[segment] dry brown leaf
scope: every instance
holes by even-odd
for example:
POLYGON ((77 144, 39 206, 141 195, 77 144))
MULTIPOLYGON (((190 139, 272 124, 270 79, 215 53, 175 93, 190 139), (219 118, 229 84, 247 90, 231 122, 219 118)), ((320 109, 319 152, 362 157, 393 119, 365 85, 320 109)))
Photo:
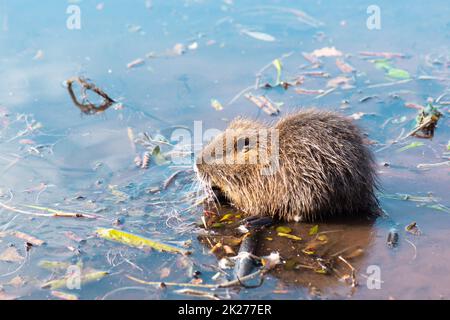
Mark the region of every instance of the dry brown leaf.
POLYGON ((337 87, 343 85, 349 85, 349 83, 351 79, 345 76, 339 76, 332 79, 327 82, 327 87, 337 87))
POLYGON ((24 285, 25 283, 24 279, 22 277, 18 276, 12 278, 7 284, 12 286, 18 288, 24 285))
POLYGON ((165 267, 161 269, 160 274, 160 278, 162 279, 166 278, 170 275, 171 271, 171 269, 167 267, 165 267))
POLYGON ((35 237, 24 233, 19 231, 14 231, 10 234, 17 238, 21 239, 35 246, 40 246, 44 244, 45 242, 35 237))
POLYGON ((21 262, 24 258, 25 257, 21 256, 15 247, 9 247, 1 254, 0 255, 0 261, 11 262, 21 262))
POLYGON ((0 300, 14 300, 18 298, 18 296, 8 294, 1 290, 0 291, 0 300))
POLYGON ((336 59, 336 66, 342 71, 340 72, 347 73, 352 73, 354 70, 354 68, 345 62, 341 59, 336 59))
POLYGON ((263 96, 255 96, 249 93, 245 95, 246 98, 252 102, 266 113, 270 115, 278 115, 280 111, 270 100, 263 96))
POLYGON ((323 48, 314 50, 311 54, 312 55, 318 58, 321 57, 331 57, 342 56, 342 52, 338 50, 334 47, 325 47, 323 48))

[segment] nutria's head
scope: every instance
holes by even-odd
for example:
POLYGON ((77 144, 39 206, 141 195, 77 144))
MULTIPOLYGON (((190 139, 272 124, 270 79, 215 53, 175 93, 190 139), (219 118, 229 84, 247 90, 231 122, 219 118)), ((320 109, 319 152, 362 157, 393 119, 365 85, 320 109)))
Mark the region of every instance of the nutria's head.
POLYGON ((234 203, 239 205, 239 199, 253 183, 251 183, 259 173, 263 165, 261 164, 266 154, 261 150, 265 151, 267 147, 266 139, 261 138, 266 135, 268 127, 258 122, 240 118, 238 118, 231 122, 226 130, 211 140, 203 149, 197 157, 196 162, 197 175, 203 184, 217 195, 223 196, 234 203))

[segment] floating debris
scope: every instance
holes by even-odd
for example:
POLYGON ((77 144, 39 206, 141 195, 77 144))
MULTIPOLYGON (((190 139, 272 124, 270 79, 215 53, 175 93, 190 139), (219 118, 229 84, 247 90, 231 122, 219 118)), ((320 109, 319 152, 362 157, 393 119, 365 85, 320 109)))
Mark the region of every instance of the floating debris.
POLYGON ((397 150, 396 152, 401 152, 411 149, 423 146, 425 144, 422 142, 414 141, 416 142, 411 142, 411 143, 397 150))
POLYGON ((311 54, 313 56, 317 58, 324 57, 333 57, 342 56, 342 52, 338 50, 334 47, 325 47, 323 48, 314 50, 311 54))
POLYGON ((69 79, 66 81, 69 94, 74 104, 84 113, 89 115, 104 111, 110 107, 115 101, 108 96, 105 92, 86 79, 81 77, 75 77, 69 79), (89 101, 87 97, 87 92, 88 90, 93 92, 103 98, 102 103, 97 106, 89 101), (82 99, 80 103, 73 91, 73 83, 78 82, 81 87, 81 93, 82 99))
POLYGON ((414 235, 420 235, 421 233, 420 229, 418 227, 416 222, 414 221, 406 226, 405 229, 408 232, 414 235))
POLYGON ((396 229, 391 229, 388 234, 387 242, 387 246, 390 248, 393 248, 397 246, 398 244, 399 237, 398 233, 396 229))
POLYGON ((241 32, 246 35, 253 38, 261 41, 272 42, 276 40, 276 38, 269 34, 261 32, 251 31, 250 31, 246 29, 242 29, 241 32))
POLYGON ((53 296, 59 299, 66 300, 71 300, 69 301, 75 300, 79 300, 78 296, 74 294, 71 294, 60 291, 52 290, 54 291, 51 291, 52 296, 53 296))
POLYGON ((15 247, 10 247, 8 248, 0 254, 0 261, 9 262, 20 262, 24 260, 25 259, 18 251, 15 247))
POLYGON ((149 248, 157 250, 157 251, 173 253, 189 254, 191 252, 169 245, 165 244, 146 238, 129 233, 124 231, 113 229, 104 228, 100 228, 95 231, 98 236, 107 240, 118 242, 129 246, 136 247, 142 249, 149 248))
POLYGON ((406 137, 413 136, 420 138, 430 139, 433 138, 435 129, 439 120, 443 115, 437 108, 432 105, 432 103, 428 103, 427 107, 421 110, 416 118, 416 127, 409 133, 408 133, 406 137))
POLYGON ((373 57, 380 57, 388 59, 395 58, 404 58, 407 56, 405 55, 400 53, 382 52, 375 52, 363 51, 358 53, 362 56, 373 57))
POLYGON ((266 113, 269 115, 277 115, 281 112, 280 111, 271 101, 264 96, 255 96, 250 93, 246 93, 248 94, 245 94, 245 97, 252 102, 266 113))
POLYGON ((211 99, 211 105, 215 110, 219 111, 223 110, 223 105, 216 99, 211 99))
MULTIPOLYGON (((81 285, 100 280, 109 274, 110 273, 106 271, 90 270, 92 271, 82 273, 80 279, 80 283, 81 285)), ((45 289, 51 289, 53 290, 68 286, 67 285, 68 281, 73 280, 73 275, 69 274, 62 278, 49 281, 43 284, 41 287, 45 289)))
POLYGON ((137 58, 139 59, 136 59, 132 61, 127 64, 127 68, 129 69, 141 66, 145 64, 145 60, 141 58, 137 58))
POLYGON ((336 65, 340 70, 341 72, 346 73, 351 73, 355 71, 353 67, 348 64, 341 59, 336 59, 336 65))

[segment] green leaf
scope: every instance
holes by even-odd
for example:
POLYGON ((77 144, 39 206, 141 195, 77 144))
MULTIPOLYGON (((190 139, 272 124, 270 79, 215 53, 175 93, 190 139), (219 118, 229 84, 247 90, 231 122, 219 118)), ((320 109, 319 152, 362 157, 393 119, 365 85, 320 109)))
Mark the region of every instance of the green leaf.
POLYGON ((389 60, 385 59, 374 60, 374 64, 377 69, 383 69, 388 70, 392 68, 389 62, 389 60))
POLYGON ((168 162, 164 155, 163 155, 161 151, 160 146, 157 146, 153 149, 152 154, 152 158, 156 165, 158 165, 158 166, 166 164, 168 162))
POLYGON ((316 225, 312 227, 311 227, 309 231, 309 235, 311 236, 317 234, 319 229, 319 227, 320 226, 316 225))
POLYGON ((423 142, 419 142, 415 141, 416 142, 413 142, 397 150, 397 152, 401 152, 414 148, 419 147, 424 145, 424 143, 423 142))
POLYGON ((70 267, 71 263, 56 261, 43 260, 38 263, 38 265, 39 267, 53 271, 58 270, 66 270, 70 267))
POLYGON ((450 141, 449 139, 447 146, 447 150, 450 151, 450 141))
POLYGON ((410 74, 405 70, 396 68, 390 68, 387 72, 387 77, 395 79, 408 79, 410 78, 410 74))
POLYGON ((290 227, 284 226, 280 226, 276 228, 276 231, 280 233, 284 233, 288 234, 292 232, 292 229, 290 227))
POLYGON ((280 84, 281 82, 281 76, 282 64, 280 59, 274 59, 272 63, 276 69, 277 71, 277 75, 276 86, 280 84))
POLYGON ((120 230, 104 228, 100 228, 95 231, 98 236, 107 240, 118 242, 132 247, 143 248, 151 248, 161 252, 179 253, 183 254, 187 254, 188 252, 182 249, 169 245, 165 244, 146 238, 129 233, 120 230))

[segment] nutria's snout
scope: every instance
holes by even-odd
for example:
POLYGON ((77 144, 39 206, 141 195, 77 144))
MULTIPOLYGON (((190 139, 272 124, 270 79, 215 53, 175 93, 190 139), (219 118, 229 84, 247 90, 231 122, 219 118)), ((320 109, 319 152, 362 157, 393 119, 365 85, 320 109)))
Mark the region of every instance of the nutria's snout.
POLYGON ((232 122, 223 134, 218 136, 203 148, 196 164, 197 176, 213 190, 249 216, 269 216, 291 221, 301 219, 310 221, 329 218, 333 216, 360 216, 375 213, 379 205, 374 193, 377 186, 372 154, 365 144, 360 130, 350 119, 333 112, 327 112, 314 109, 308 109, 286 116, 270 127, 255 121, 238 118, 232 122), (262 144, 238 146, 238 143, 229 147, 224 144, 224 135, 232 135, 238 141, 247 141, 249 133, 268 128, 276 131, 278 137, 277 154, 278 168, 271 174, 262 174, 265 164, 257 163, 247 163, 221 162, 214 159, 214 150, 222 151, 218 160, 229 159, 244 159, 262 144), (204 157, 212 154, 213 161, 204 163, 204 157))

